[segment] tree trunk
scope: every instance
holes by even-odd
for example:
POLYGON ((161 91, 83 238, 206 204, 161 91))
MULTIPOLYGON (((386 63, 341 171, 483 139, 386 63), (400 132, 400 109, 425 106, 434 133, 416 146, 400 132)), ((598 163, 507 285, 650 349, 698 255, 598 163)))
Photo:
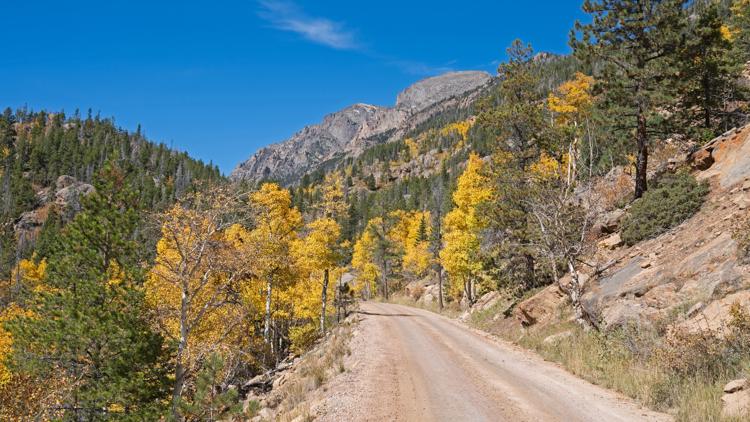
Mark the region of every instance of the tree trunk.
POLYGON ((704 119, 704 128, 710 128, 711 123, 710 94, 710 80, 707 73, 703 75, 702 81, 702 85, 704 93, 703 103, 704 119))
POLYGON ((387 260, 383 265, 382 283, 383 285, 383 295, 385 300, 387 301, 388 299, 388 290, 387 271, 388 269, 387 264, 387 260))
POLYGON ((638 148, 636 165, 635 188, 635 199, 641 198, 647 190, 647 174, 648 152, 647 142, 648 140, 647 125, 645 113, 642 105, 639 105, 637 121, 637 150, 638 148))
POLYGON ((526 271, 524 283, 525 283, 524 290, 527 290, 535 286, 535 265, 536 265, 534 256, 529 253, 524 254, 524 258, 526 269, 526 271))
POLYGON ((271 277, 269 277, 267 281, 266 291, 265 314, 264 337, 265 342, 268 343, 270 338, 271 312, 271 302, 272 288, 271 277))
POLYGON ((442 310, 444 306, 443 299, 443 285, 442 272, 442 268, 439 264, 438 267, 437 271, 438 275, 438 279, 439 297, 438 299, 439 303, 439 309, 442 310))
POLYGON ((321 309, 320 324, 321 334, 324 335, 326 334, 325 320, 326 314, 327 296, 327 292, 329 281, 329 269, 324 270, 323 284, 321 298, 322 304, 321 309))
POLYGON ((581 283, 579 274, 575 268, 573 263, 569 258, 567 264, 571 278, 571 284, 568 290, 568 295, 572 305, 576 322, 584 328, 593 328, 598 330, 597 324, 593 317, 584 307, 581 300, 583 295, 584 287, 581 283))
POLYGON ((183 419, 179 411, 179 404, 184 384, 186 373, 183 361, 188 338, 188 329, 187 325, 188 319, 188 297, 187 292, 183 290, 181 299, 180 318, 180 335, 177 352, 175 358, 175 378, 172 397, 172 416, 175 421, 182 421, 183 419))

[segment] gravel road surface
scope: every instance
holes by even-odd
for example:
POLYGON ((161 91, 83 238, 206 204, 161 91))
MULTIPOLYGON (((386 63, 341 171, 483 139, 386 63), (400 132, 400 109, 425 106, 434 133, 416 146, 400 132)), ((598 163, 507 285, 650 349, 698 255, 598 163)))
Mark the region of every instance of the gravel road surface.
POLYGON ((362 304, 360 311, 361 320, 350 345, 352 353, 347 362, 348 371, 332 380, 324 399, 317 407, 318 420, 329 421, 575 421, 609 422, 622 421, 670 421, 669 416, 650 411, 620 395, 582 380, 533 354, 464 326, 450 319, 427 311, 399 305, 367 302, 362 304))

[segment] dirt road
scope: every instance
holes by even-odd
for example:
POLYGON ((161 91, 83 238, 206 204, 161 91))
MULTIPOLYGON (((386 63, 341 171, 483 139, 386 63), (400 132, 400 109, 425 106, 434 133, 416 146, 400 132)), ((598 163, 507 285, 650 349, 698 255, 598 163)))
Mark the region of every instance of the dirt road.
POLYGON ((668 416, 648 411, 619 395, 579 379, 534 355, 507 344, 490 339, 451 320, 427 311, 392 304, 364 303, 360 312, 362 320, 351 344, 352 354, 348 361, 349 371, 332 380, 325 400, 318 407, 319 420, 330 421, 595 421, 669 421, 668 416))

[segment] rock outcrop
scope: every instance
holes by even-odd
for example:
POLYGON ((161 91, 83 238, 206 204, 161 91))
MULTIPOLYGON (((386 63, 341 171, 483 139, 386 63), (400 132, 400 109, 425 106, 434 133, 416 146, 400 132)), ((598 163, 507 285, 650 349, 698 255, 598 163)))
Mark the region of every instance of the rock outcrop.
POLYGON ((65 222, 70 221, 81 208, 80 198, 94 192, 94 187, 90 184, 81 182, 71 176, 63 175, 58 177, 54 186, 41 189, 36 195, 36 207, 32 210, 23 213, 15 223, 14 228, 17 238, 26 241, 34 239, 53 209, 65 222))
MULTIPOLYGON (((698 180, 705 180, 711 185, 711 191, 699 212, 678 226, 656 237, 631 246, 624 245, 618 231, 624 213, 605 209, 593 228, 593 236, 598 239, 598 250, 586 259, 590 262, 612 262, 608 269, 587 286, 582 299, 583 306, 597 315, 604 330, 628 325, 647 326, 669 319, 674 327, 689 332, 722 335, 732 320, 731 309, 736 305, 750 313, 750 266, 737 258, 737 244, 732 235, 735 225, 747 218, 750 207, 750 126, 729 131, 690 155, 681 156, 676 164, 690 166, 698 180)), ((542 327, 560 316, 556 310, 565 299, 554 284, 517 305, 514 311, 515 320, 523 326, 542 327)), ((608 192, 606 187, 618 185, 619 176, 601 181, 601 192, 608 192)))
POLYGON ((356 156, 371 146, 397 139, 413 128, 435 115, 450 108, 466 107, 476 99, 481 91, 492 79, 488 73, 475 71, 449 73, 420 81, 400 93, 394 107, 382 107, 365 104, 356 104, 326 116, 320 124, 307 126, 285 141, 262 148, 247 160, 236 167, 230 177, 234 180, 258 181, 268 177, 286 184, 293 184, 304 174, 330 164, 332 160, 356 156))
POLYGON ((750 416, 750 385, 745 378, 731 381, 725 386, 723 390, 725 394, 722 397, 722 417, 729 419, 737 419, 750 416))

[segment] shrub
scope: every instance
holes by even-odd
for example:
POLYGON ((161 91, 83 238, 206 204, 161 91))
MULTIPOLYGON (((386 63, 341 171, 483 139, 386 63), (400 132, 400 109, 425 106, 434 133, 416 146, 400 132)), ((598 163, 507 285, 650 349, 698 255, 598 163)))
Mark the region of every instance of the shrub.
POLYGON ((697 212, 702 204, 708 191, 707 183, 698 183, 695 178, 686 172, 664 175, 642 198, 634 202, 623 222, 622 239, 629 245, 657 236, 678 225, 697 212))
POLYGON ((291 346, 290 348, 293 353, 300 354, 311 348, 314 343, 319 337, 320 333, 316 324, 311 323, 300 326, 292 327, 289 330, 289 337, 291 342, 291 346))

